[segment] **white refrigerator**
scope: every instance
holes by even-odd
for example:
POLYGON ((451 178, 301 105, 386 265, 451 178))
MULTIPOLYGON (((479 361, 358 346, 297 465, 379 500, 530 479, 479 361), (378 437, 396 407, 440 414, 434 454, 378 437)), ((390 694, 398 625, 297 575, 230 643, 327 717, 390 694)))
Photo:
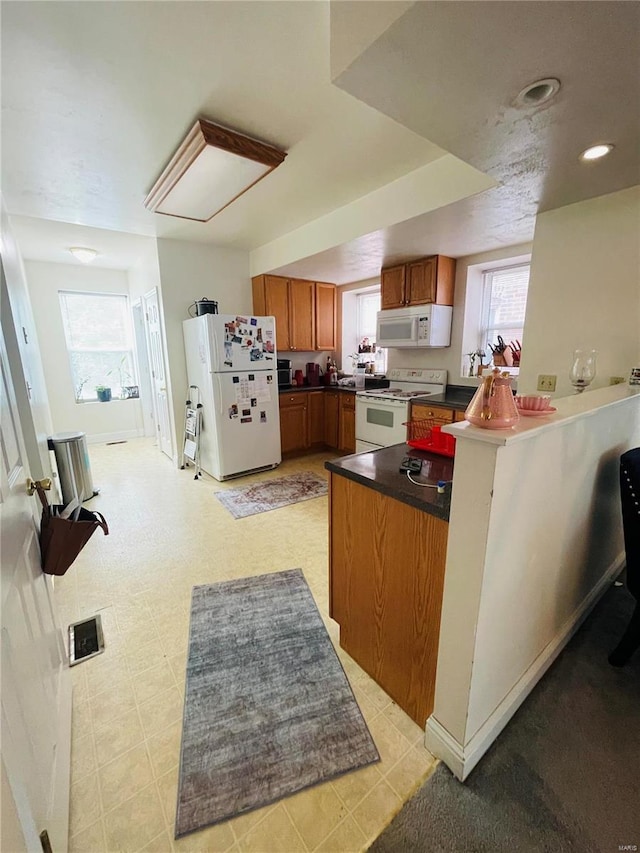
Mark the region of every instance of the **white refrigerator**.
POLYGON ((202 405, 200 441, 200 462, 202 469, 220 481, 262 469, 275 468, 281 461, 280 423, 276 363, 276 343, 275 318, 235 315, 205 314, 184 321, 183 326, 188 382, 198 388, 202 405))

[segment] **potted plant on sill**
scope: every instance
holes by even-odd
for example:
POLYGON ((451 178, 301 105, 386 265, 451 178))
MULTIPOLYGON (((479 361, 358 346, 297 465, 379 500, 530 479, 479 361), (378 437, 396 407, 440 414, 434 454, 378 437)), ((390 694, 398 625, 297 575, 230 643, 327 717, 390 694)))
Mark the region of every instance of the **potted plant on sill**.
POLYGON ((107 402, 111 400, 111 387, 100 385, 95 388, 99 402, 107 402))

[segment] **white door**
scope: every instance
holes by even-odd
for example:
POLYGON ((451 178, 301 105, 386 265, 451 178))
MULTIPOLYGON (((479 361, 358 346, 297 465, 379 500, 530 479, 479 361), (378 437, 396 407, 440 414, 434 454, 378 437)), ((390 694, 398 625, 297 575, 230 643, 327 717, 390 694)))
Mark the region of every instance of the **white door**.
POLYGON ((3 791, 3 802, 10 793, 15 805, 15 811, 28 851, 41 849, 38 837, 46 830, 54 853, 67 850, 70 761, 71 687, 62 632, 56 618, 51 577, 42 573, 35 515, 39 516, 36 497, 28 497, 26 490, 27 471, 25 446, 19 420, 4 338, 0 336, 1 379, 0 384, 1 431, 0 436, 0 494, 2 526, 1 597, 1 747, 3 768, 2 781, 10 789, 3 791))
POLYGON ((144 436, 155 436, 156 432, 154 416, 153 396, 144 316, 144 311, 141 299, 132 305, 133 325, 136 347, 140 396, 143 418, 144 436))
POLYGON ((159 449, 171 458, 173 457, 166 375, 166 363, 157 287, 144 296, 145 313, 147 326, 149 359, 151 364, 151 376, 154 407, 154 412, 159 449))

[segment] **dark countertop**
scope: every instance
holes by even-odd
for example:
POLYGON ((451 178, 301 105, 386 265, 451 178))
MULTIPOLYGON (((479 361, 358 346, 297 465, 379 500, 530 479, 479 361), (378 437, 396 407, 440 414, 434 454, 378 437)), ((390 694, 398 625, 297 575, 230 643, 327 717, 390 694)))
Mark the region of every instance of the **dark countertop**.
POLYGON ((455 410, 464 411, 471 401, 477 389, 476 387, 456 386, 447 386, 445 392, 441 394, 436 394, 421 398, 413 398, 416 403, 424 404, 426 402, 444 406, 455 410))
MULTIPOLYGON (((322 384, 318 386, 310 386, 308 385, 283 387, 279 385, 279 393, 285 393, 307 391, 325 390, 355 393, 356 390, 354 386, 336 385, 330 385, 326 386, 322 384)), ((380 388, 388 388, 390 385, 390 380, 377 378, 377 379, 366 378, 365 389, 380 388)))
POLYGON ((452 481, 454 459, 425 451, 414 449, 404 443, 385 448, 326 461, 325 468, 333 473, 344 477, 448 522, 450 509, 451 489, 450 481, 452 481), (411 474, 416 481, 435 484, 440 480, 447 481, 444 494, 439 494, 436 488, 425 488, 410 482, 405 473, 399 473, 399 467, 405 455, 425 460, 420 474, 411 474))

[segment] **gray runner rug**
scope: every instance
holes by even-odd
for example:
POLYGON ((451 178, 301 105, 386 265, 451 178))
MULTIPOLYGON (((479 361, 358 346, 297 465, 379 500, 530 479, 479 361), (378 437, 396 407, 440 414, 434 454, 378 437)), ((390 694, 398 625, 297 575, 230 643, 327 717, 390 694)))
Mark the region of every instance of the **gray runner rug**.
POLYGON ((193 588, 175 838, 276 801, 304 788, 378 761, 380 758, 300 568, 193 588))

